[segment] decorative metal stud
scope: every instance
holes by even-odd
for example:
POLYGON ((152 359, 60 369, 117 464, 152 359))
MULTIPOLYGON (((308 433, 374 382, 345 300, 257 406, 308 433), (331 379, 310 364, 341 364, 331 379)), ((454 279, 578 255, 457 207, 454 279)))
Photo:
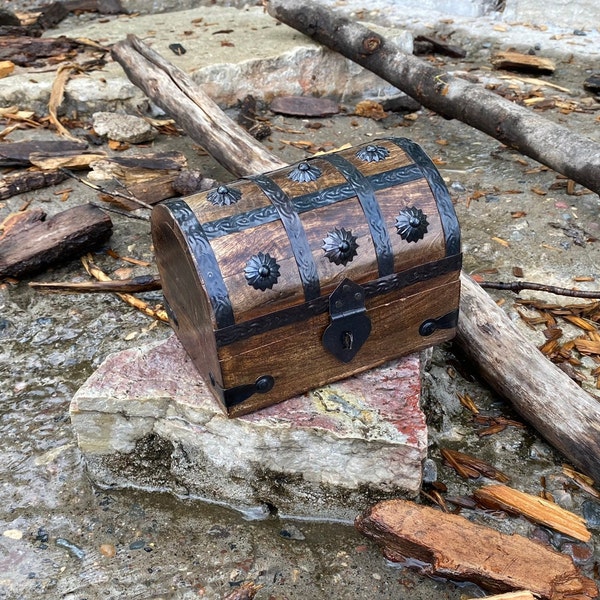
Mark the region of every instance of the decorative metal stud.
POLYGON ((390 153, 388 149, 382 146, 371 145, 367 145, 356 152, 356 156, 361 160, 368 162, 378 162, 383 160, 388 157, 390 153))
POLYGON ((357 254, 358 245, 356 236, 352 235, 351 231, 347 230, 343 228, 336 228, 332 231, 328 232, 327 236, 324 238, 322 247, 325 252, 325 256, 333 263, 346 266, 347 263, 352 261, 357 254))
POLYGON ((409 242, 416 242, 424 237, 427 232, 429 223, 426 216, 420 208, 412 207, 401 210, 396 220, 396 229, 401 238, 409 242))
POLYGON ((288 174, 288 178, 293 181, 301 183, 316 181, 322 174, 321 170, 316 166, 305 161, 300 163, 288 174))
POLYGON ((221 185, 216 188, 208 192, 207 197, 208 201, 214 205, 221 206, 231 205, 237 203, 240 199, 243 193, 238 189, 229 187, 224 185, 221 185))
POLYGON ((272 288, 277 281, 280 275, 280 268, 275 259, 267 253, 260 252, 249 259, 244 270, 245 276, 248 284, 257 289, 264 291, 272 288))

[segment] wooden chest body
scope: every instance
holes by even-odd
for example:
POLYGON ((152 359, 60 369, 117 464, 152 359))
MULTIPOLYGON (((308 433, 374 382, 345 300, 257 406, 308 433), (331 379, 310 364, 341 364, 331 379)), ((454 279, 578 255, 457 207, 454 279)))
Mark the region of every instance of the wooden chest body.
POLYGON ((320 156, 268 174, 251 177, 180 200, 169 201, 156 207, 152 215, 152 235, 167 308, 176 334, 229 416, 242 415, 450 338, 455 334, 459 305, 460 233, 451 199, 437 170, 418 145, 402 137, 377 141, 334 154, 320 156))

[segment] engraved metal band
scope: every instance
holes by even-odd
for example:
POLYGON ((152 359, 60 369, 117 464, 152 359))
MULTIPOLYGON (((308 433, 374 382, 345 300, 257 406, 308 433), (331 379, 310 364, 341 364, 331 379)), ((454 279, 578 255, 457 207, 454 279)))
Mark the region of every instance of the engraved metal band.
MULTIPOLYGON (((300 322, 305 322, 315 316, 328 312, 329 308, 329 296, 323 296, 306 303, 271 313, 265 316, 240 323, 224 329, 219 329, 215 331, 216 342, 218 347, 226 346, 235 342, 285 326, 300 322)), ((368 282, 362 285, 366 298, 374 297, 424 281, 436 278, 454 271, 459 271, 462 263, 462 254, 450 256, 434 262, 423 264, 408 270, 368 282)))
POLYGON ((257 184, 275 208, 286 232, 295 258, 306 301, 312 300, 320 296, 320 284, 317 269, 303 225, 289 197, 274 181, 265 175, 257 175, 248 178, 257 184))
POLYGON ((233 310, 228 291, 215 255, 208 239, 200 223, 191 209, 183 200, 178 199, 163 203, 170 211, 180 228, 198 267, 199 273, 206 288, 218 328, 231 327, 235 322, 233 310))
POLYGON ((460 228, 450 195, 444 182, 436 167, 420 146, 408 138, 387 138, 399 147, 418 165, 430 187, 436 201, 441 223, 445 236, 446 252, 447 256, 460 253, 460 228))
POLYGON ((375 197, 375 191, 369 180, 351 163, 338 154, 332 154, 321 157, 335 167, 346 179, 351 185, 358 199, 368 224, 376 255, 378 267, 379 276, 384 277, 394 272, 394 256, 391 241, 378 203, 375 197))
MULTIPOLYGON (((212 239, 275 221, 280 218, 274 206, 266 206, 205 223, 203 227, 208 238, 212 239)), ((295 197, 290 199, 296 212, 300 214, 355 197, 357 193, 349 183, 345 183, 295 197)), ((416 163, 369 176, 368 180, 375 191, 404 184, 424 178, 422 171, 416 163)))

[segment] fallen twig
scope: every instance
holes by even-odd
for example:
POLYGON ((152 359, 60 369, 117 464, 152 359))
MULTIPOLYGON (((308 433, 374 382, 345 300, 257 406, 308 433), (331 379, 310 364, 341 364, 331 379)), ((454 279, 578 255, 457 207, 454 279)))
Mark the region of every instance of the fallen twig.
POLYGON ((155 275, 144 275, 125 280, 113 280, 90 282, 30 282, 29 286, 37 290, 51 292, 86 293, 124 293, 129 294, 160 290, 161 288, 160 278, 155 275))
POLYGON ((552 294, 573 297, 591 299, 600 299, 600 291, 592 290, 588 291, 582 290, 577 290, 555 286, 540 284, 533 282, 518 281, 508 282, 498 282, 484 281, 478 283, 482 288, 509 291, 519 294, 521 291, 526 290, 540 291, 552 294))
POLYGON ((151 219, 148 215, 140 215, 124 210, 91 201, 87 201, 90 205, 103 210, 129 218, 134 219, 148 221, 151 219))
POLYGON ((142 207, 152 210, 152 206, 141 200, 129 193, 124 193, 114 190, 110 191, 98 185, 85 180, 85 179, 79 177, 71 171, 67 169, 59 169, 70 177, 87 186, 103 194, 128 200, 142 207))
MULTIPOLYGON (((161 321, 168 322, 168 317, 166 311, 163 309, 155 309, 151 307, 145 302, 128 293, 116 293, 126 303, 147 315, 153 318, 161 321)), ((90 255, 86 255, 81 260, 83 265, 89 275, 100 281, 105 282, 113 281, 98 267, 94 264, 90 255)))

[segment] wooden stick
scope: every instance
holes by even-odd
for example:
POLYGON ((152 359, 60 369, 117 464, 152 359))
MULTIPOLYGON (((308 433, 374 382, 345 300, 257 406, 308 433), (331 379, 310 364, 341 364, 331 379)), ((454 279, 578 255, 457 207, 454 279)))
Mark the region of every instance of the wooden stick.
POLYGON ((128 35, 127 39, 114 45, 111 51, 113 58, 119 62, 132 82, 142 89, 155 103, 173 117, 192 139, 205 148, 219 163, 236 176, 246 176, 283 167, 285 163, 273 155, 230 119, 226 118, 220 108, 205 94, 199 89, 188 75, 167 61, 133 35, 128 35))
POLYGON ((479 86, 455 77, 411 55, 404 53, 394 44, 365 26, 338 15, 323 5, 307 0, 267 0, 267 10, 272 16, 375 73, 415 99, 424 106, 448 118, 455 118, 472 126, 588 188, 600 194, 600 145, 586 137, 575 133, 566 127, 554 123, 479 86))
POLYGON ((540 523, 583 542, 588 542, 591 538, 591 533, 586 527, 585 519, 564 509, 558 505, 543 498, 522 492, 503 485, 489 485, 478 489, 473 493, 479 503, 488 508, 497 509, 519 514, 536 523, 540 523))
POLYGON ((115 293, 119 292, 131 294, 159 290, 161 289, 160 277, 154 275, 146 275, 124 280, 113 280, 89 282, 30 282, 28 285, 34 289, 41 291, 53 292, 80 293, 104 293, 108 292, 115 293))
MULTIPOLYGON (((572 380, 549 361, 531 344, 525 341, 505 314, 482 289, 462 273, 461 310, 458 327, 458 340, 474 365, 479 368, 488 382, 512 402, 518 411, 574 464, 600 482, 600 404, 575 384, 572 380)), ((247 134, 211 102, 211 119, 201 118, 194 127, 196 138, 218 161, 227 156, 226 168, 239 175, 241 170, 232 163, 228 154, 230 148, 243 147, 242 160, 252 164, 250 172, 267 171, 285 164, 247 134), (213 119, 219 123, 220 137, 214 135, 213 119), (264 160, 265 153, 270 160, 264 160)), ((161 74, 165 60, 156 58, 152 63, 142 57, 148 52, 141 41, 130 37, 114 47, 115 55, 133 81, 155 82, 145 87, 153 101, 168 95, 173 106, 189 107, 189 96, 195 97, 195 111, 206 114, 200 105, 203 100, 196 87, 185 91, 173 85, 171 78, 166 79, 168 94, 160 88, 165 79, 161 74)), ((182 109, 175 108, 173 115, 180 113, 182 109)))
POLYGON ((596 481, 600 481, 600 403, 581 388, 562 371, 555 366, 531 343, 525 340, 510 319, 473 280, 463 273, 461 277, 461 298, 457 340, 461 349, 487 382, 500 394, 511 401, 516 410, 551 444, 596 481))
MULTIPOLYGON (((116 295, 120 297, 126 303, 147 315, 157 320, 168 322, 168 317, 166 311, 163 309, 155 309, 151 307, 144 301, 128 293, 117 293, 116 295)), ((114 281, 109 278, 100 268, 93 263, 90 254, 81 258, 81 261, 88 274, 99 281, 106 282, 114 281)))
POLYGON ((570 297, 574 297, 592 299, 600 299, 600 290, 593 290, 589 291, 566 288, 524 281, 498 282, 485 281, 478 284, 485 289, 493 289, 506 291, 510 291, 517 294, 524 290, 542 291, 542 292, 570 297))
POLYGON ((476 524, 461 516, 447 513, 403 500, 393 500, 379 503, 369 509, 355 521, 357 529, 377 542, 388 560, 402 563, 414 558, 422 564, 421 570, 427 574, 476 583, 487 590, 496 593, 527 589, 544 599, 561 600, 584 600, 598 597, 598 591, 594 581, 583 576, 568 556, 559 553, 519 535, 507 535, 485 526, 476 524))
POLYGON ((67 175, 57 170, 43 171, 31 171, 27 170, 9 174, 3 176, 2 180, 0 180, 0 200, 4 200, 18 194, 39 189, 60 183, 66 179, 67 175))

